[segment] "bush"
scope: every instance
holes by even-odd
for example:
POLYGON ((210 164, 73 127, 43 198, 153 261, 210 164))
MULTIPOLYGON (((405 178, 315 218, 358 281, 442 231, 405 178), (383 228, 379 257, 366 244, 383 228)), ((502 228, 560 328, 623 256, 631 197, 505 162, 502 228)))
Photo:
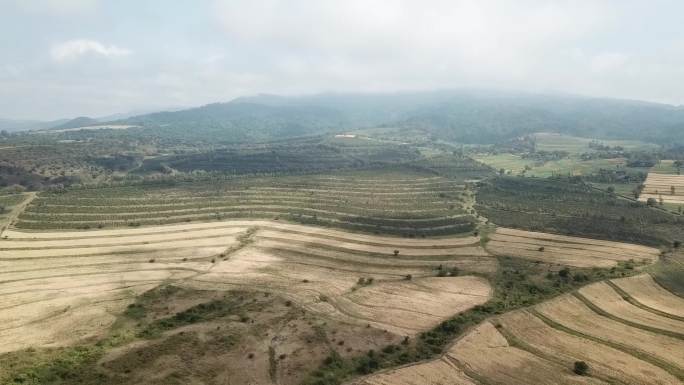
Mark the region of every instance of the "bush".
POLYGON ((578 375, 585 375, 588 373, 589 367, 587 363, 583 361, 575 361, 573 371, 578 375))

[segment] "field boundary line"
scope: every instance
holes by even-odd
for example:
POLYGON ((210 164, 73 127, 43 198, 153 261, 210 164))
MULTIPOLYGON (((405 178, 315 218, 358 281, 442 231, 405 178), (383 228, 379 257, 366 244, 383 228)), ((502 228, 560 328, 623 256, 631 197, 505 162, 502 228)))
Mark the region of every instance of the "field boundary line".
MULTIPOLYGON (((653 279, 654 282, 660 287, 664 290, 679 298, 680 298, 684 299, 684 295, 679 294, 676 292, 668 288, 660 282, 658 281, 657 277, 651 274, 649 274, 653 279)), ((678 262, 678 264, 682 264, 680 263, 678 262)), ((676 260, 672 260, 675 261, 676 263, 676 260)))
POLYGON ((603 310, 583 295, 578 292, 573 292, 572 295, 574 296, 595 313, 599 315, 632 327, 678 339, 684 340, 684 334, 675 332, 669 330, 657 328, 646 325, 619 317, 603 310))
POLYGON ((684 322, 684 317, 679 316, 662 311, 648 306, 643 304, 610 280, 604 281, 615 290, 624 300, 637 307, 663 317, 665 317, 684 322))
POLYGON ((529 312, 551 327, 555 329, 566 333, 572 335, 605 345, 631 355, 638 359, 645 361, 661 368, 681 380, 684 380, 684 370, 674 365, 659 358, 653 356, 641 350, 602 338, 592 336, 568 327, 561 324, 544 315, 532 307, 529 312))
MULTIPOLYGON (((496 328, 507 341, 510 346, 523 350, 541 359, 557 364, 571 372, 569 368, 572 362, 568 362, 560 358, 555 357, 551 354, 542 351, 525 342, 521 339, 514 335, 514 333, 502 326, 496 328)), ((592 372, 588 377, 593 377, 610 384, 623 385, 630 385, 618 379, 610 376, 598 375, 592 372)))

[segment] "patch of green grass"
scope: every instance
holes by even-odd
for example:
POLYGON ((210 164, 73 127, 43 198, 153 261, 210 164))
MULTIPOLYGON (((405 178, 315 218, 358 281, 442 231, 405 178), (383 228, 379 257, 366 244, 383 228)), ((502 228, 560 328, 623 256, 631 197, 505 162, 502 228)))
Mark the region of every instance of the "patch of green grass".
POLYGON ((676 167, 673 160, 660 160, 655 166, 650 169, 650 172, 662 174, 671 174, 676 175, 682 172, 682 169, 676 167))
POLYGON ((147 338, 153 338, 158 336, 165 331, 192 324, 209 321, 231 315, 238 315, 244 323, 249 319, 243 314, 243 306, 244 302, 237 298, 230 297, 199 304, 183 311, 177 313, 170 317, 156 320, 147 325, 140 331, 139 336, 147 338))

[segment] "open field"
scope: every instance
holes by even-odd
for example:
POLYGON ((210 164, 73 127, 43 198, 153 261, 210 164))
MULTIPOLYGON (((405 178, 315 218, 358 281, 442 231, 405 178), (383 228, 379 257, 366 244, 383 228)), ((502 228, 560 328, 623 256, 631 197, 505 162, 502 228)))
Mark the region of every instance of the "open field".
POLYGON ((602 282, 584 287, 575 295, 593 309, 612 319, 637 327, 644 328, 665 334, 684 339, 684 320, 678 320, 634 305, 612 288, 608 283, 602 282))
POLYGON ((537 150, 544 151, 565 151, 572 154, 577 154, 594 151, 589 145, 593 142, 598 142, 605 145, 614 147, 618 146, 628 150, 639 150, 656 149, 657 145, 638 141, 628 140, 597 140, 589 138, 578 137, 554 133, 537 133, 533 135, 537 150))
MULTIPOLYGON (((667 335, 667 332, 681 332, 682 328, 678 321, 630 304, 626 299, 604 291, 613 289, 605 283, 599 282, 580 289, 580 295, 592 301, 591 308, 573 294, 566 294, 528 309, 517 310, 485 321, 457 341, 441 358, 380 373, 358 380, 353 384, 469 384, 473 383, 496 384, 648 384, 681 384, 684 379, 684 339, 667 335), (579 361, 587 363, 589 368, 586 375, 573 374, 573 364, 579 361), (664 332, 656 330, 655 325, 671 329, 664 332), (606 313, 601 315, 593 309, 606 313)), ((671 300, 672 294, 661 289, 654 289, 646 274, 613 280, 614 284, 634 291, 645 286, 644 294, 650 298, 649 303, 662 303, 671 300)))
POLYGON ((481 248, 477 237, 444 238, 434 241, 370 236, 270 221, 231 221, 225 222, 195 223, 132 229, 103 230, 84 232, 24 232, 10 229, 0 243, 0 292, 2 296, 0 351, 5 352, 32 346, 62 346, 101 333, 136 296, 163 282, 199 289, 255 290, 278 293, 309 311, 353 324, 367 324, 401 335, 411 335, 431 327, 454 314, 487 301, 492 292, 486 279, 471 276, 435 277, 439 265, 456 267, 465 274, 469 272, 487 273, 496 270, 496 261, 481 248), (66 333, 71 322, 79 322, 79 329, 66 333))
POLYGON ((511 345, 505 337, 489 322, 484 322, 461 339, 448 351, 445 357, 451 360, 464 371, 472 376, 485 378, 494 383, 517 384, 546 383, 561 384, 601 384, 606 383, 593 378, 575 376, 569 368, 565 368, 553 362, 544 359, 520 348, 511 345))
POLYGON ((580 335, 606 343, 637 355, 642 355, 649 359, 660 363, 664 367, 681 376, 684 365, 684 357, 681 353, 684 349, 684 340, 674 337, 667 336, 660 333, 629 325, 619 321, 605 317, 595 312, 579 299, 571 295, 565 295, 540 305, 536 308, 540 315, 580 335))
POLYGON ((652 279, 650 275, 645 274, 637 276, 611 281, 612 283, 624 292, 624 294, 641 304, 657 311, 673 315, 677 317, 684 318, 684 298, 676 295, 666 290, 652 279))
POLYGON ((235 218, 275 218, 307 224, 315 224, 369 232, 388 233, 400 235, 429 235, 462 233, 474 229, 474 220, 463 208, 466 197, 462 184, 440 177, 421 174, 394 177, 390 174, 380 178, 376 174, 359 172, 332 177, 327 176, 241 178, 230 180, 190 184, 152 185, 68 190, 60 193, 42 193, 19 218, 17 227, 28 229, 79 229, 150 225, 235 218))
POLYGON ((678 168, 674 160, 669 160, 663 159, 650 169, 650 172, 654 173, 667 174, 678 174, 678 171, 681 172, 681 168, 678 168))
POLYGON ((658 260, 659 249, 617 242, 595 240, 586 238, 557 235, 498 227, 496 232, 490 235, 487 250, 496 255, 507 255, 550 263, 580 267, 609 267, 614 266, 619 262, 631 261, 652 263, 658 260))
POLYGON ((679 175, 655 173, 649 173, 645 182, 644 183, 644 188, 638 199, 644 202, 651 198, 667 203, 684 205, 684 175, 679 175))

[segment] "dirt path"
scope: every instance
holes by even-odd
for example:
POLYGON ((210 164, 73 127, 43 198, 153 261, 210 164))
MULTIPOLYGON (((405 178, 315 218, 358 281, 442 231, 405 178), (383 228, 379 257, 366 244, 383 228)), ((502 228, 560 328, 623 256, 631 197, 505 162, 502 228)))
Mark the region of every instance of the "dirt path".
POLYGON ((18 217, 26 208, 37 196, 37 192, 28 192, 23 194, 27 196, 26 197, 23 202, 13 207, 13 208, 0 229, 0 238, 7 228, 13 224, 18 217))

